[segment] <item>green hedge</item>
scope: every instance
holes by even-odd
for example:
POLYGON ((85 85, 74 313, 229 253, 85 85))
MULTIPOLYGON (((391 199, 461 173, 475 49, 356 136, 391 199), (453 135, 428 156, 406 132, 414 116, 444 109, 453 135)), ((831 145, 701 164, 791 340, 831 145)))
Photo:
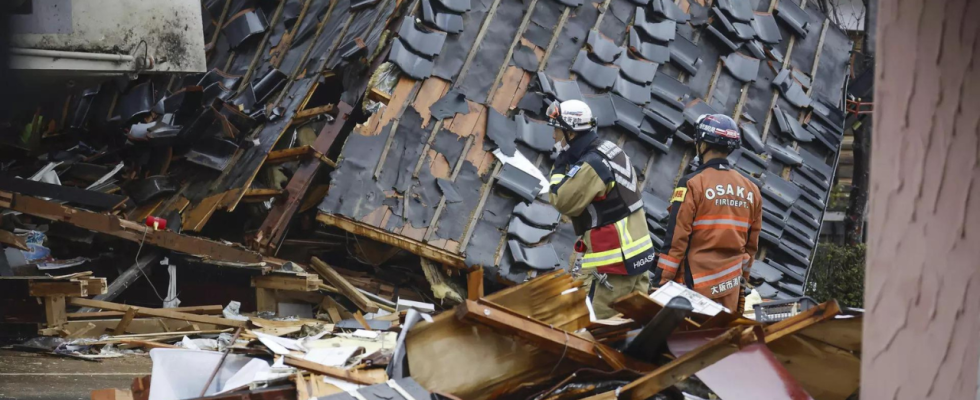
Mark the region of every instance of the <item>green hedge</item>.
POLYGON ((866 246, 862 244, 853 246, 843 246, 830 243, 821 243, 818 247, 812 266, 810 284, 807 294, 819 302, 835 299, 843 306, 863 308, 864 283, 865 279, 865 254, 866 246))

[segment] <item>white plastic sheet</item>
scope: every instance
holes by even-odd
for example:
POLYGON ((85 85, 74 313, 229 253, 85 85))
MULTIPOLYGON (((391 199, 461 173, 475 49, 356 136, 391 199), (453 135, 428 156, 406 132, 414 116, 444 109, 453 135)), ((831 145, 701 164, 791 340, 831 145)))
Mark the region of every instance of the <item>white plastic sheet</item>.
MULTIPOLYGON (((153 365, 149 400, 179 400, 200 397, 201 390, 220 361, 223 353, 217 352, 182 349, 151 349, 150 354, 153 365)), ((257 374, 269 372, 270 367, 266 361, 260 359, 230 354, 226 359, 205 394, 207 396, 246 385, 254 381, 257 374)))

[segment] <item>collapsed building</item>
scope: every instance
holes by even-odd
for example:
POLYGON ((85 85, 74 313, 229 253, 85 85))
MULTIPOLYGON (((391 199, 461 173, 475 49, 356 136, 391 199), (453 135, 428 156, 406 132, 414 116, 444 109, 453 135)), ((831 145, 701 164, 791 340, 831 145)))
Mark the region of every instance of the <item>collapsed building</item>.
MULTIPOLYGON (((9 210, 5 230, 23 232, 55 220, 46 234, 50 242, 72 237, 68 250, 91 244, 79 261, 55 247, 45 265, 66 269, 56 277, 41 278, 36 262, 7 263, 2 275, 34 276, 39 287, 62 288, 34 291, 35 279, 9 279, 3 282, 18 293, 5 300, 4 321, 38 325, 42 334, 79 337, 153 329, 136 317, 190 318, 145 306, 137 311, 112 302, 141 277, 142 268, 167 254, 172 263, 202 270, 194 283, 171 277, 186 303, 195 306, 241 301, 241 312, 285 312, 284 298, 314 304, 335 325, 380 308, 395 312, 400 299, 460 306, 410 330, 406 350, 410 375, 426 390, 470 398, 526 395, 595 362, 607 370, 610 356, 621 376, 605 380, 632 382, 652 370, 653 358, 638 360, 602 346, 586 351, 561 368, 555 362, 553 333, 539 332, 530 346, 508 335, 479 331, 497 341, 487 346, 464 334, 477 306, 514 313, 569 333, 589 327, 595 340, 613 343, 651 320, 665 304, 616 308, 634 321, 599 336, 579 295, 557 298, 575 284, 557 279, 574 264, 572 227, 546 202, 553 141, 543 113, 550 100, 584 100, 597 116, 599 136, 623 147, 635 169, 654 245, 662 245, 671 191, 695 161, 691 134, 699 115, 729 113, 743 131, 743 148, 729 156, 733 166, 760 186, 764 200, 762 243, 751 277, 762 299, 791 302, 803 296, 844 132, 844 96, 849 74, 851 40, 812 3, 787 0, 610 0, 591 2, 568 0, 285 0, 208 0, 201 3, 201 31, 207 66, 197 73, 153 71, 146 59, 169 59, 159 53, 135 63, 141 73, 77 86, 11 114, 4 126, 3 144, 10 157, 0 178, 0 206, 9 210), (108 236, 143 254, 130 269, 107 268, 108 282, 71 274, 99 269, 91 254, 108 236), (472 380, 442 378, 480 356, 491 357, 504 346, 528 346, 522 356, 509 353, 505 369, 472 371, 472 380), (417 330, 472 350, 452 362, 432 364, 445 349, 418 339, 417 330), (117 319, 89 323, 96 309, 117 319), (317 255, 335 266, 324 268, 308 261, 317 255), (64 307, 87 307, 75 312, 78 322, 68 317, 64 307), (520 388, 515 379, 539 383, 520 388)), ((847 398, 858 382, 808 381, 791 371, 813 398, 847 398)), ((821 342, 852 372, 860 345, 821 342)), ((244 324, 209 319, 221 307, 187 311, 193 323, 242 328, 244 324)), ((8 249, 34 249, 46 242, 0 231, 8 249)), ((731 333, 727 343, 779 342, 751 329, 731 333)), ((693 317, 685 330, 727 327, 738 319, 711 322, 693 317)), ((836 310, 811 321, 850 324, 834 318, 836 310)), ((158 303, 153 297, 132 294, 131 302, 158 303)), ((515 322, 481 321, 497 329, 515 322)), ((811 333, 793 341, 816 341, 811 333)), ((353 327, 370 328, 372 318, 353 327)))

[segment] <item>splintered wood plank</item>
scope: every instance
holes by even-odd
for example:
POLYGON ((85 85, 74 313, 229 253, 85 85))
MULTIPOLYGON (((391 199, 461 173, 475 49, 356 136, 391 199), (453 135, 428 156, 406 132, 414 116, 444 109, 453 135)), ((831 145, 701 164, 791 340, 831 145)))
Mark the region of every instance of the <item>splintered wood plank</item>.
POLYGON ((108 286, 106 278, 78 278, 75 280, 83 281, 87 282, 86 285, 87 296, 95 296, 99 295, 106 294, 108 286))
POLYGON ((382 112, 382 116, 374 132, 374 135, 380 134, 381 130, 391 122, 395 117, 399 116, 410 97, 416 84, 416 81, 403 75, 394 88, 392 93, 391 100, 382 112))
MULTIPOLYGON (((137 314, 147 316, 173 319, 211 324, 223 326, 244 327, 248 321, 240 321, 216 317, 185 313, 164 309, 158 309, 137 307, 137 314)), ((69 302, 72 306, 90 307, 118 311, 128 311, 131 306, 110 302, 77 298, 71 298, 69 302)))
POLYGON ((4 230, 0 230, 0 243, 22 250, 26 251, 30 250, 26 244, 26 242, 24 238, 17 236, 11 232, 4 230))
POLYGON ((313 268, 322 278, 341 291, 341 293, 355 304, 359 309, 370 313, 377 312, 378 306, 355 287, 342 275, 317 257, 313 257, 310 264, 313 268))
POLYGON ((190 210, 187 214, 182 216, 182 230, 187 231, 196 232, 200 231, 217 208, 219 203, 226 194, 222 192, 207 197, 200 202, 190 210))
POLYGON ((430 106, 443 97, 448 91, 451 83, 437 77, 431 77, 423 81, 421 88, 416 96, 412 105, 421 116, 423 121, 422 126, 428 126, 431 115, 430 106))
POLYGON ((116 326, 113 331, 113 335, 120 335, 125 334, 127 329, 137 314, 137 308, 133 307, 130 307, 116 326))
POLYGON ((430 165, 431 174, 436 178, 440 178, 449 179, 451 171, 448 162, 444 156, 434 150, 429 150, 429 156, 431 160, 430 165))
MULTIPOLYGON (((83 319, 106 318, 120 318, 124 316, 126 312, 112 311, 100 311, 98 312, 84 312, 68 313, 67 316, 71 319, 83 319)), ((220 305, 208 305, 206 306, 195 306, 171 308, 171 310, 189 313, 215 315, 221 314, 224 306, 220 305)))
POLYGON ((361 222, 369 225, 379 227, 383 220, 385 215, 389 208, 388 206, 383 205, 373 210, 361 220, 361 222))
POLYGON ((520 92, 520 96, 523 96, 523 91, 519 88, 526 72, 522 69, 515 66, 508 66, 501 81, 500 85, 491 103, 491 107, 498 112, 505 115, 510 108, 511 103, 514 97, 520 92))
POLYGON ((522 78, 514 95, 511 101, 509 108, 511 109, 516 108, 518 104, 523 97, 526 92, 529 85, 532 79, 532 74, 525 73, 522 78))
MULTIPOLYGON (((486 139, 485 135, 487 119, 487 111, 483 110, 478 116, 476 127, 471 132, 475 134, 473 143, 466 155, 466 160, 473 164, 475 166, 479 166, 486 155, 490 153, 483 150, 483 144, 486 139)), ((485 171, 481 170, 481 176, 485 171)))
POLYGON ((48 282, 30 281, 28 284, 30 296, 39 297, 55 296, 76 297, 83 297, 88 296, 87 287, 87 281, 48 282))
MULTIPOLYGON (((414 254, 425 257, 437 262, 457 268, 465 268, 464 260, 460 255, 426 245, 416 240, 411 240, 405 237, 368 225, 345 218, 330 214, 319 213, 316 218, 318 222, 328 225, 337 227, 346 231, 406 250, 414 254)), ((421 229, 419 235, 424 235, 425 229, 421 229)))
POLYGON ((355 370, 351 371, 340 368, 332 367, 310 361, 289 355, 284 358, 284 364, 294 367, 354 383, 362 385, 371 385, 383 383, 387 381, 387 376, 382 376, 364 371, 355 370))
POLYGON ((466 100, 469 110, 468 114, 458 114, 450 121, 443 124, 443 128, 447 129, 461 137, 466 137, 470 135, 477 129, 484 129, 486 124, 485 117, 481 115, 485 113, 486 107, 481 104, 466 100), (480 123, 481 118, 483 118, 482 126, 480 123))

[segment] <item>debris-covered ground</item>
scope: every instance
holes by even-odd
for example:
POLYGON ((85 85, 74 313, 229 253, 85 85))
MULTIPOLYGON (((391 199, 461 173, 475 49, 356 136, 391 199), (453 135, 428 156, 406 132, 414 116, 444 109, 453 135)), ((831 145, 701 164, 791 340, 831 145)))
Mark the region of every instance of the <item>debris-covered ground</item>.
POLYGON ((195 74, 132 74, 69 87, 36 104, 22 104, 0 123, 0 334, 11 350, 55 373, 91 372, 92 380, 44 392, 36 367, 0 365, 0 398, 87 397, 75 392, 114 376, 91 398, 354 399, 559 399, 602 398, 847 399, 858 389, 862 313, 802 298, 844 131, 843 99, 851 42, 815 5, 791 0, 612 0, 585 2, 570 0, 203 0, 201 14, 207 69, 195 74), (675 285, 618 299, 613 306, 622 316, 596 321, 574 270, 573 230, 546 201, 552 130, 543 121, 542 109, 549 99, 583 99, 598 117, 600 136, 621 145, 636 169, 652 236, 662 242, 672 187, 692 164, 691 129, 700 114, 724 112, 738 121, 747 140, 729 161, 757 183, 764 194, 763 245, 752 270, 754 309, 725 311, 675 285))

